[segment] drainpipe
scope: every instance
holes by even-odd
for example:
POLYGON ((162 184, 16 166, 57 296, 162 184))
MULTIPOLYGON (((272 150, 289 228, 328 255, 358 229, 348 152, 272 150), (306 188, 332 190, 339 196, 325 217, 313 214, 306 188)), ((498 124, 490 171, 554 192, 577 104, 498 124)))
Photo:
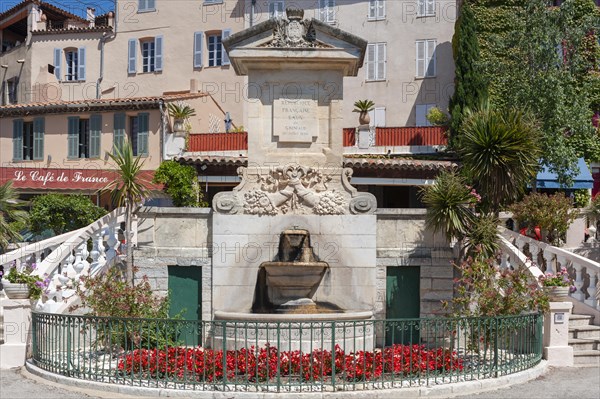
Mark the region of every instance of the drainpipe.
POLYGON ((161 124, 160 145, 160 161, 162 162, 164 159, 164 146, 165 124, 165 119, 164 104, 164 100, 160 98, 159 103, 159 108, 161 117, 161 121, 160 126, 161 124))
POLYGON ((107 37, 106 32, 104 32, 100 40, 100 69, 99 78, 97 79, 96 86, 96 99, 100 99, 101 98, 101 94, 100 85, 103 79, 104 67, 104 48, 107 37))

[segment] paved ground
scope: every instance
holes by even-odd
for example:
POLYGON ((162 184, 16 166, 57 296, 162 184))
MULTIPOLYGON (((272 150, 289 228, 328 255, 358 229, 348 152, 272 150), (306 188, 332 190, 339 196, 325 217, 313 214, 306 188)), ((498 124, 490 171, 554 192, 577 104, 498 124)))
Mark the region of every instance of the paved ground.
MULTIPOLYGON (((600 367, 586 367, 584 368, 569 368, 551 369, 547 374, 532 381, 495 391, 487 392, 475 395, 460 396, 457 398, 488 399, 546 399, 550 398, 571 399, 600 399, 600 367)), ((26 372, 18 370, 0 370, 0 399, 37 399, 106 398, 133 398, 133 396, 121 395, 109 392, 92 391, 73 387, 67 387, 41 379, 26 372)))

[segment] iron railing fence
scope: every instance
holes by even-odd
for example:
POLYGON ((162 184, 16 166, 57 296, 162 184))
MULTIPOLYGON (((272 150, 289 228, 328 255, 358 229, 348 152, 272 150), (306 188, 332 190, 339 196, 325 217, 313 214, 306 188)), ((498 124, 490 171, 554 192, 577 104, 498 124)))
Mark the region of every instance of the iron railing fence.
POLYGON ((454 318, 300 322, 199 321, 189 320, 129 319, 40 313, 34 312, 32 323, 33 364, 50 372, 79 379, 145 387, 200 390, 281 392, 324 391, 393 388, 415 386, 425 386, 496 377, 521 371, 535 366, 542 358, 542 316, 537 314, 486 318, 454 318))

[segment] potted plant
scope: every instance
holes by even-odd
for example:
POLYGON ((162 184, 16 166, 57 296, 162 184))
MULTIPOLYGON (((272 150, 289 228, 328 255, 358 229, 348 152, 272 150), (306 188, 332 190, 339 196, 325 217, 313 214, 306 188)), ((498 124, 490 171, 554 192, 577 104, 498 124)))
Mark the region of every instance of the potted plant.
POLYGON ((364 100, 359 100, 354 103, 355 108, 352 112, 359 112, 359 125, 368 125, 370 122, 370 118, 368 112, 374 109, 375 104, 372 100, 366 99, 364 100))
POLYGON ((30 298, 35 300, 40 298, 43 290, 47 285, 48 281, 44 281, 38 276, 32 275, 26 270, 20 273, 14 265, 6 276, 0 276, 5 278, 2 282, 3 288, 6 294, 9 299, 26 299, 30 298))
POLYGON ((196 116, 195 109, 186 104, 182 102, 178 102, 176 103, 168 103, 167 107, 170 116, 174 119, 173 126, 173 132, 185 132, 185 122, 190 116, 196 116))
POLYGON ((570 277, 566 268, 561 268, 561 270, 555 274, 547 272, 543 275, 539 277, 539 280, 546 290, 551 300, 561 301, 567 298, 569 293, 576 291, 572 278, 570 277))

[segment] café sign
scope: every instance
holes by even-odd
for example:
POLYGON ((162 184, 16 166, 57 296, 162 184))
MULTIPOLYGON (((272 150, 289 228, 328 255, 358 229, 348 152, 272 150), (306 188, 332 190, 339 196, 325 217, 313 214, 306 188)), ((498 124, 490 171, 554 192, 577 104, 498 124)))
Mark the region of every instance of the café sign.
POLYGON ((40 184, 44 187, 51 183, 57 182, 58 183, 84 183, 93 184, 95 183, 106 184, 110 181, 108 177, 91 175, 85 173, 90 171, 75 171, 71 174, 66 173, 63 171, 58 172, 54 171, 33 170, 28 172, 23 170, 15 170, 13 182, 25 182, 23 183, 31 182, 40 184))

